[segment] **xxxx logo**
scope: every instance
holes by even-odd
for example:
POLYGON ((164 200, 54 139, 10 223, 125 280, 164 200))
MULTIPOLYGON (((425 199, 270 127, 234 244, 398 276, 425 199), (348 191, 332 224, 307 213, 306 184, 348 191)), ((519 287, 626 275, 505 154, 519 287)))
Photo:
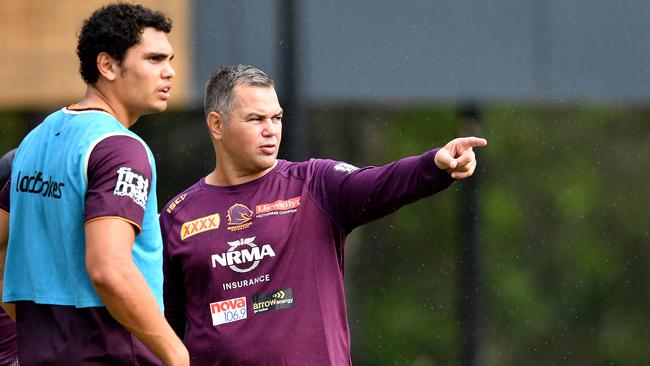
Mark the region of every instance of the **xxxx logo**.
POLYGON ((184 240, 194 235, 218 228, 220 223, 220 218, 219 214, 215 214, 203 217, 202 217, 195 220, 183 223, 181 227, 181 239, 184 240))

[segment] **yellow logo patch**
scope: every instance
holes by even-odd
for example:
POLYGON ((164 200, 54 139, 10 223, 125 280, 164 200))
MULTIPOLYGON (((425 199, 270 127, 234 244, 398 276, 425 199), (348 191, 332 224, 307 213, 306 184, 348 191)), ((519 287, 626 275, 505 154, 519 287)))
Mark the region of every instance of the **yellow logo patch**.
POLYGON ((198 219, 183 223, 181 227, 181 239, 184 240, 194 235, 218 228, 220 223, 220 218, 219 214, 214 214, 199 218, 198 219))

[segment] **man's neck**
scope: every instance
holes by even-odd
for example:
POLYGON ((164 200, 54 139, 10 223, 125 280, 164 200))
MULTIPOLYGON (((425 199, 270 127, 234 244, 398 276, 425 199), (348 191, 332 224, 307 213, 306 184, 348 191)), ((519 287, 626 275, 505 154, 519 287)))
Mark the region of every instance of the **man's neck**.
POLYGON ((125 108, 110 94, 104 93, 99 89, 92 85, 88 85, 84 96, 82 100, 75 105, 80 106, 84 106, 102 109, 114 117, 123 125, 127 128, 129 128, 135 124, 138 118, 136 117, 129 116, 125 108))
POLYGON ((205 177, 205 182, 210 185, 219 186, 231 186, 243 184, 260 178, 267 174, 277 166, 278 161, 276 160, 272 166, 259 172, 253 173, 248 173, 226 168, 222 165, 218 164, 214 171, 205 177))

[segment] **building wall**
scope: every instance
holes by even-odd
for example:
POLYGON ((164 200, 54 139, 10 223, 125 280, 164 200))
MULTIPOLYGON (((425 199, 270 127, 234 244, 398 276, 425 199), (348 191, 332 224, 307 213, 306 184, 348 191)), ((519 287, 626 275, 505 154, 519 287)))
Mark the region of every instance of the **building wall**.
MULTIPOLYGON (((334 1, 310 0, 293 0, 297 13, 298 58, 295 69, 303 101, 316 104, 397 103, 405 104, 475 100, 485 103, 529 103, 558 104, 590 102, 645 103, 650 99, 650 89, 646 86, 650 71, 650 6, 647 0, 604 1, 518 0, 477 1, 469 0, 444 1, 416 0, 407 2, 366 0, 334 1)), ((203 80, 209 69, 220 63, 253 63, 277 78, 284 40, 280 39, 278 29, 287 22, 286 1, 232 0, 194 0, 195 12, 202 20, 196 22, 197 55, 193 71, 197 81, 193 95, 200 95, 203 80)))
MULTIPOLYGON (((110 2, 98 0, 60 0, 55 2, 43 0, 0 0, 0 108, 11 109, 42 108, 47 109, 77 102, 83 95, 85 88, 78 71, 78 60, 76 54, 76 41, 83 22, 95 9, 110 2)), ((189 0, 142 0, 137 3, 165 12, 172 20, 175 26, 169 36, 176 56, 173 63, 177 73, 173 91, 172 106, 185 105, 187 101, 188 79, 190 59, 190 49, 188 40, 189 0)))
MULTIPOLYGON (((470 0, 401 2, 364 0, 345 1, 295 0, 298 47, 295 72, 301 101, 308 104, 393 103, 405 104, 475 100, 484 103, 537 103, 550 104, 607 102, 643 104, 650 100, 650 89, 646 84, 650 74, 649 7, 647 0, 610 1, 594 3, 589 0, 571 1, 503 0, 478 3, 470 0)), ((171 15, 176 25, 169 38, 177 53, 174 63, 177 73, 171 105, 180 108, 201 106, 205 79, 219 64, 247 63, 260 67, 277 80, 280 93, 284 87, 280 75, 285 43, 279 29, 289 20, 285 1, 243 0, 142 0, 143 4, 160 9, 171 15)), ((83 92, 83 83, 78 75, 75 51, 76 38, 83 19, 106 0, 47 2, 43 0, 0 0, 0 108, 47 108, 77 101, 83 92)))

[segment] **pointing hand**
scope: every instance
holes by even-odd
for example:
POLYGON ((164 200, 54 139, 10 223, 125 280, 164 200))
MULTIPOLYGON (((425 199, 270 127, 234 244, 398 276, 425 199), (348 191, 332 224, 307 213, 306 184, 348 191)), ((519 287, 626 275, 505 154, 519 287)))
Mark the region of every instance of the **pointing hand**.
POLYGON ((473 147, 482 147, 487 145, 487 140, 475 137, 464 137, 454 139, 448 143, 438 151, 435 157, 435 163, 438 168, 448 171, 453 179, 463 179, 472 175, 475 169, 477 162, 473 151, 473 147))

